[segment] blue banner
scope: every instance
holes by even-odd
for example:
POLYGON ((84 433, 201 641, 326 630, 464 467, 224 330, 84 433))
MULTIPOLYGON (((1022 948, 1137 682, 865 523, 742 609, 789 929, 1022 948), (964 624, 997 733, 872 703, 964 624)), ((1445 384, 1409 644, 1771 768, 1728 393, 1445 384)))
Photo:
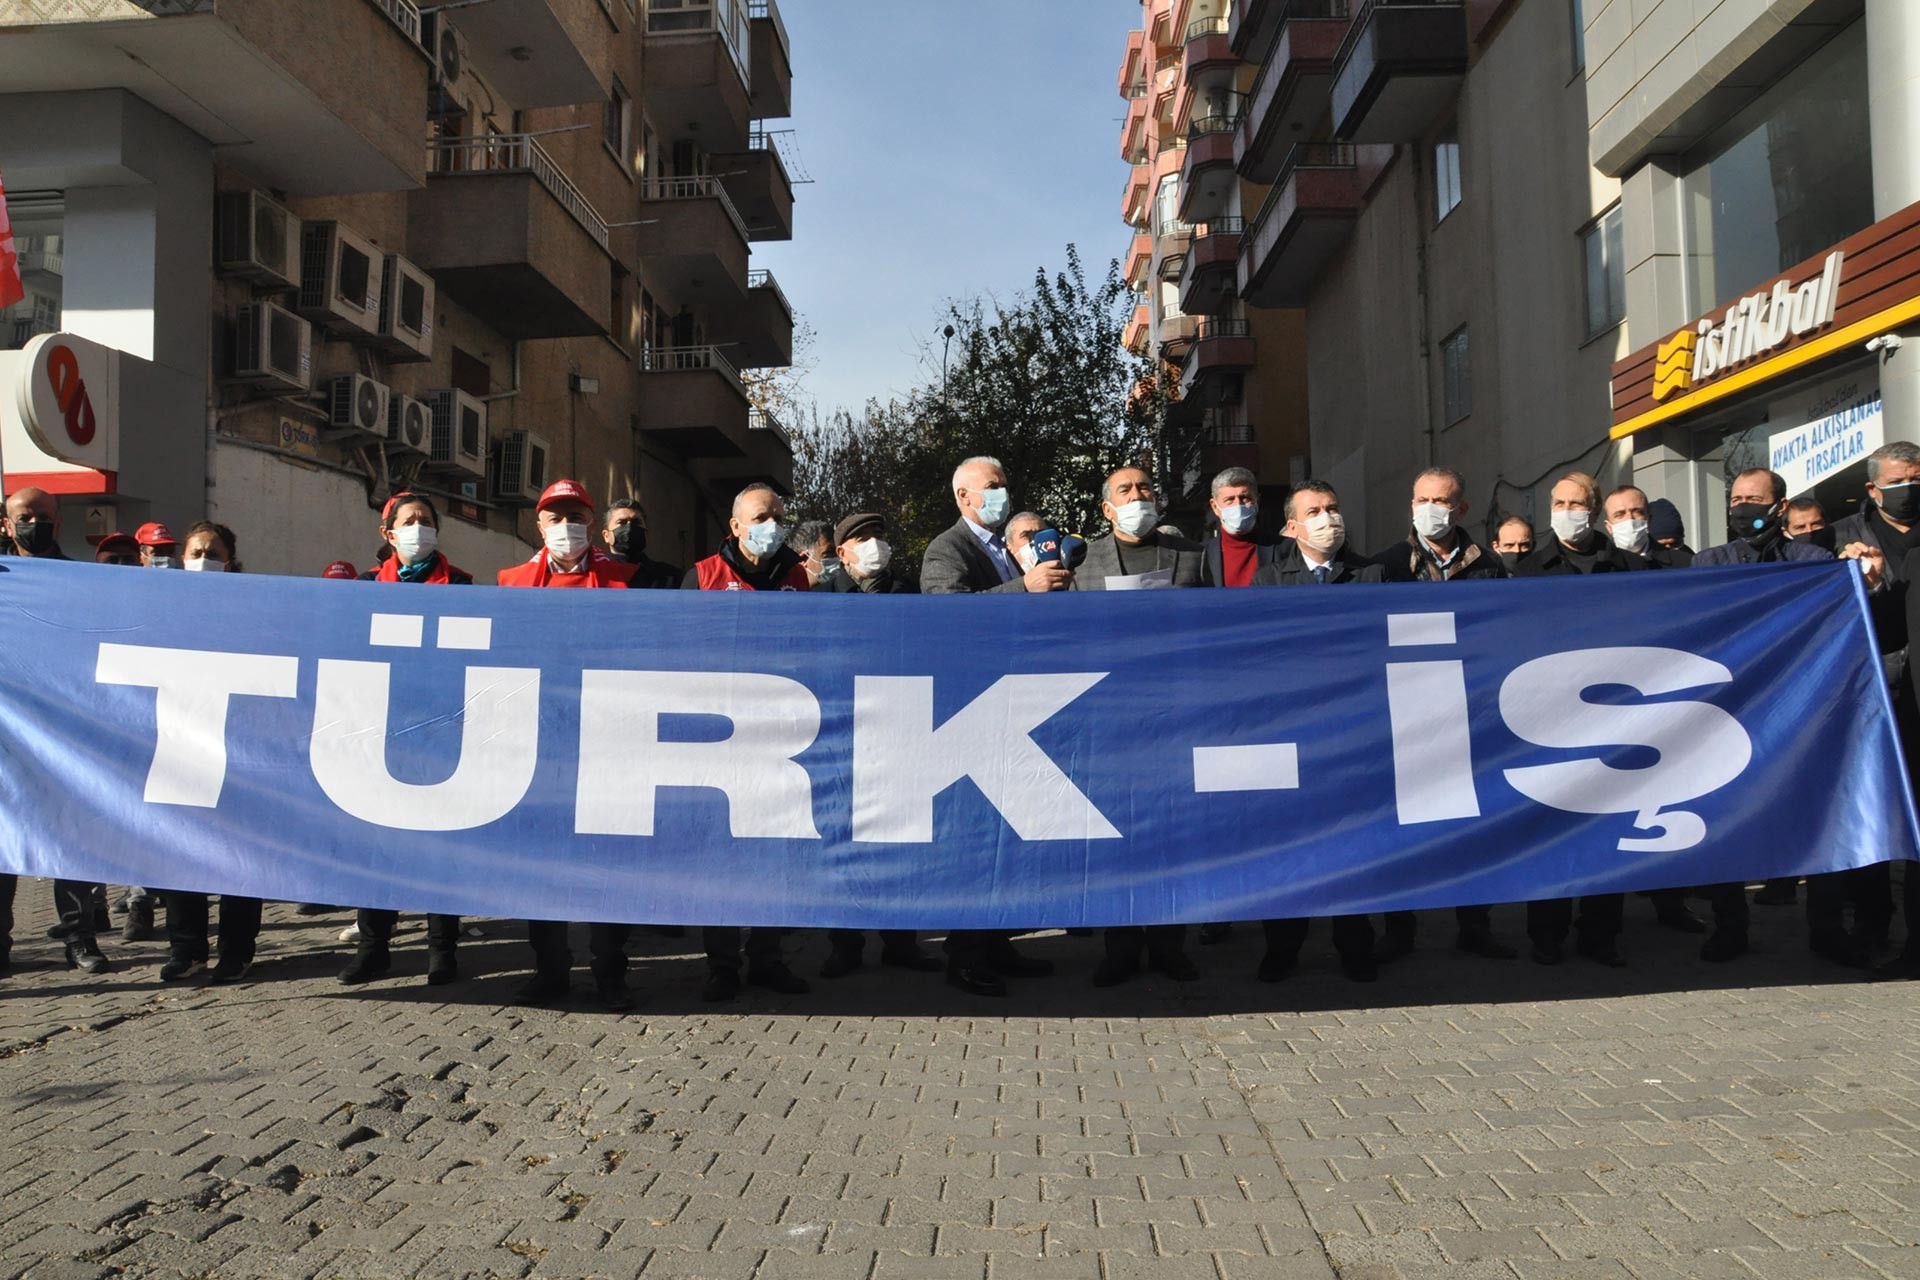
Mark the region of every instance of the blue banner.
POLYGON ((548 919, 912 928, 1079 926, 1304 916, 1508 901, 1823 872, 1916 854, 1915 816, 1856 570, 1833 564, 1421 585, 940 597, 451 588, 182 574, 14 559, 0 565, 6 636, 0 653, 0 869, 290 900, 548 919))

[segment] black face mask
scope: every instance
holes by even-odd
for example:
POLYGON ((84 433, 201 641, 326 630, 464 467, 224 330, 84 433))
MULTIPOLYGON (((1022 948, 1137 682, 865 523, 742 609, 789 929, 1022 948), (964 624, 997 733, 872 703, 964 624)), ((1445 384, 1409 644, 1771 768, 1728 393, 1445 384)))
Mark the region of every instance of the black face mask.
POLYGON ((44 555, 55 547, 55 530, 52 523, 31 518, 18 518, 13 521, 15 545, 25 554, 31 556, 44 555))
POLYGON ((643 555, 646 544, 646 529, 635 522, 630 522, 615 529, 613 536, 613 551, 616 556, 628 562, 635 562, 643 555))
POLYGON ((1513 572, 1528 553, 1520 552, 1498 552, 1499 558, 1509 573, 1513 572))
POLYGON ((1743 503, 1734 505, 1729 509, 1728 525, 1730 536, 1746 540, 1750 543, 1758 543, 1769 539, 1779 527, 1779 513, 1774 505, 1758 503, 1743 503))
POLYGON ((1834 552, 1836 548, 1836 541, 1833 529, 1829 527, 1804 533, 1793 539, 1797 541, 1821 548, 1829 552, 1834 552))
POLYGON ((1889 519, 1904 525, 1910 525, 1920 519, 1920 483, 1907 483, 1879 489, 1879 503, 1883 513, 1889 519))

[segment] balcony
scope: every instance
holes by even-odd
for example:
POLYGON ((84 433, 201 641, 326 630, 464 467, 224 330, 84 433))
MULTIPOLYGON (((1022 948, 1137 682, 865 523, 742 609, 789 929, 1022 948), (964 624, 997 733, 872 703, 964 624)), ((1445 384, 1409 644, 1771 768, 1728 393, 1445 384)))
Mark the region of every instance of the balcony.
POLYGON ((1145 229, 1148 223, 1150 188, 1148 166, 1144 165, 1135 165, 1127 181, 1123 194, 1123 221, 1137 229, 1145 229))
POLYGON ((1195 337, 1182 365, 1180 379, 1181 401, 1196 404, 1218 402, 1231 394, 1236 375, 1243 374, 1255 364, 1255 347, 1247 320, 1203 318, 1197 322, 1195 337))
POLYGON ((1350 26, 1347 0, 1293 0, 1275 6, 1278 12, 1277 38, 1252 88, 1238 139, 1238 167, 1242 178, 1265 185, 1272 183, 1290 147, 1310 134, 1326 112, 1336 56, 1350 26))
POLYGON ((1175 92, 1181 83, 1183 59, 1180 53, 1161 56, 1155 63, 1152 84, 1152 110, 1155 116, 1170 121, 1175 92))
POLYGON ((649 179, 640 184, 638 253, 655 285, 677 304, 692 308, 705 306, 725 311, 744 303, 749 251, 747 226, 717 177, 649 179))
POLYGON ((409 196, 409 241, 415 261, 434 276, 440 291, 471 311, 504 336, 515 340, 603 334, 609 331, 609 228, 533 135, 442 138, 431 145, 431 166, 425 188, 409 196))
POLYGON ((604 101, 607 91, 596 72, 590 50, 602 55, 611 34, 606 18, 582 0, 491 0, 447 11, 446 18, 465 40, 470 63, 502 99, 520 108, 551 107, 604 101))
POLYGON ((793 496, 792 480, 793 458, 791 436, 776 416, 764 410, 749 410, 745 440, 745 453, 741 456, 698 461, 694 464, 695 475, 710 489, 718 507, 728 509, 733 496, 748 484, 765 482, 787 499, 793 496))
POLYGON ((667 140, 696 138, 711 151, 734 152, 747 147, 750 121, 756 113, 750 94, 752 40, 746 0, 653 0, 647 9, 644 92, 649 116, 667 131, 667 140))
POLYGON ((1128 32, 1125 54, 1118 78, 1118 90, 1121 97, 1129 99, 1144 96, 1144 84, 1146 76, 1145 32, 1138 29, 1128 32))
POLYGON ((1338 53, 1330 97, 1334 134, 1344 140, 1371 143, 1416 142, 1450 106, 1468 69, 1468 44, 1462 0, 1362 0, 1338 53))
POLYGON ((783 118, 791 115, 791 96, 792 74, 789 37, 777 4, 772 0, 752 0, 750 7, 750 109, 755 119, 783 118))
POLYGON ((1224 17, 1208 17, 1191 22, 1186 28, 1182 54, 1184 77, 1189 83, 1197 83, 1223 76, 1230 80, 1242 60, 1231 48, 1229 37, 1229 20, 1224 17))
POLYGON ((1191 315, 1167 313, 1163 315, 1156 335, 1161 359, 1176 365, 1183 360, 1196 337, 1199 318, 1191 315))
POLYGON ((1195 223, 1219 215, 1229 206, 1237 189, 1236 140, 1245 104, 1244 95, 1224 92, 1207 101, 1204 112, 1190 124, 1181 171, 1179 215, 1183 221, 1195 223))
POLYGON ((1131 164, 1144 162, 1148 157, 1149 135, 1147 125, 1149 114, 1147 96, 1143 95, 1129 100, 1124 120, 1121 153, 1123 160, 1131 164))
POLYGON ((777 137, 756 124, 750 134, 748 151, 711 155, 711 169, 745 223, 750 242, 788 241, 793 238, 794 195, 790 179, 775 141, 777 137))
POLYGON ((1332 259, 1350 237, 1365 200, 1354 147, 1348 144, 1297 144, 1290 153, 1266 201, 1246 235, 1239 265, 1239 293, 1248 304, 1264 308, 1304 306, 1312 289, 1332 259))
POLYGON ((1123 333, 1123 344, 1127 350, 1136 356, 1142 356, 1146 354, 1151 328, 1150 308, 1145 303, 1135 307, 1123 333))
POLYGON ((1136 292, 1144 291, 1154 251, 1154 238, 1146 232, 1139 232, 1133 236, 1127 257, 1124 276, 1128 288, 1136 292))
POLYGON ((749 399, 736 368, 713 346, 656 348, 643 352, 637 382, 638 428, 690 459, 711 458, 745 459, 749 454, 749 399))
POLYGON ((1235 0, 1229 26, 1228 38, 1230 47, 1243 61, 1257 63, 1263 59, 1288 7, 1287 0, 1235 0))
POLYGON ((58 281, 64 274, 63 236, 58 235, 19 235, 15 240, 17 255, 16 267, 25 280, 58 281))
POLYGON ((733 340, 727 349, 737 353, 737 362, 741 368, 787 367, 792 364, 794 315, 791 305, 770 271, 756 270, 749 273, 746 301, 742 306, 724 315, 718 327, 723 335, 733 340))
MULTIPOLYGON (((246 4, 207 0, 117 0, 113 3, 47 4, 0 0, 0 90, 18 107, 31 94, 121 89, 173 118, 218 149, 221 163, 247 175, 251 182, 297 197, 418 188, 427 170, 421 135, 430 59, 396 19, 372 4, 246 4)), ((93 160, 49 158, 29 170, 22 137, 9 137, 8 176, 15 186, 143 185, 154 179, 130 171, 78 170, 93 160)), ((104 97, 91 105, 61 105, 53 120, 104 139, 126 126, 124 114, 106 112, 104 97)))
POLYGON ((1214 315, 1229 311, 1238 297, 1237 265, 1245 228, 1244 220, 1237 217, 1222 217, 1195 228, 1179 279, 1179 306, 1182 312, 1192 315, 1214 315))

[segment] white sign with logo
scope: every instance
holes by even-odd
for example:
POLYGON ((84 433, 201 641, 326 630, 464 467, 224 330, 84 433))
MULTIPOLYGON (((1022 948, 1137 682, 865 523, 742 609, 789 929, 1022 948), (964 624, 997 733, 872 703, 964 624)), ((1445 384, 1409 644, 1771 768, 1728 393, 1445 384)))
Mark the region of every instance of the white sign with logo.
POLYGON ((1842 395, 1831 397, 1813 407, 1817 416, 1804 425, 1770 435, 1768 443, 1769 467, 1785 478, 1790 497, 1803 494, 1825 479, 1866 458, 1884 443, 1884 417, 1880 389, 1848 387, 1842 395))
POLYGON ((69 333, 37 335, 19 351, 0 355, 0 461, 8 474, 115 473, 119 468, 121 352, 69 333))

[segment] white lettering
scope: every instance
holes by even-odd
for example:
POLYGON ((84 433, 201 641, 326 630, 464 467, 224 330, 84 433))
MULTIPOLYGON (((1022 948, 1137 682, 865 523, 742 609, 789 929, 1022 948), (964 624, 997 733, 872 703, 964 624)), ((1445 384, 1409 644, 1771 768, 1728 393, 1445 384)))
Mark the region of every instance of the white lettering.
POLYGON ((95 679, 102 684, 156 688, 156 744, 143 795, 148 803, 217 808, 227 767, 226 728, 229 701, 234 695, 291 698, 298 694, 297 658, 104 643, 99 646, 95 679))

